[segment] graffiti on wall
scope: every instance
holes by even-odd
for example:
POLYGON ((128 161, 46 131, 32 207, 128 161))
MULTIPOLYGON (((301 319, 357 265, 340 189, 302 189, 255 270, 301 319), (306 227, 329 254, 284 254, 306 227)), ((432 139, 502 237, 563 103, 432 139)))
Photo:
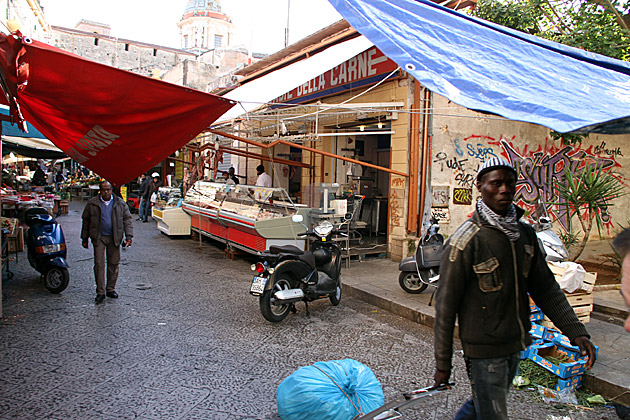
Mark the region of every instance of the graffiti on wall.
POLYGON ((399 190, 392 188, 390 193, 389 200, 389 217, 391 226, 401 226, 402 210, 404 205, 403 198, 398 193, 399 190))
MULTIPOLYGON (((520 206, 532 211, 538 200, 547 203, 557 203, 549 210, 565 230, 570 230, 570 221, 554 188, 554 184, 567 182, 564 177, 565 169, 575 174, 587 167, 598 167, 605 171, 620 167, 616 160, 617 157, 624 156, 622 148, 612 146, 603 141, 596 145, 591 145, 584 149, 580 146, 565 146, 548 139, 531 150, 526 141, 500 137, 500 140, 487 136, 472 135, 461 139, 452 140, 454 153, 451 157, 446 151, 438 151, 434 156, 433 162, 436 168, 442 172, 451 171, 453 183, 453 204, 464 204, 472 202, 472 190, 475 186, 477 170, 484 162, 493 157, 503 157, 513 165, 519 174, 515 202, 520 206)), ((605 210, 601 219, 610 226, 610 216, 605 210)))

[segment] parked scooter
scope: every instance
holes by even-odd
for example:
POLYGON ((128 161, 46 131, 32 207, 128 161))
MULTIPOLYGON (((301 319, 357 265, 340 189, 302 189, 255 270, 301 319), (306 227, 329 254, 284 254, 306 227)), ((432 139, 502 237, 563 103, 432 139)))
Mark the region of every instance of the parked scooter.
POLYGON ((431 218, 431 225, 417 247, 415 255, 402 260, 399 265, 399 269, 401 272, 399 276, 399 283, 402 289, 407 292, 413 294, 417 294, 421 293, 429 286, 437 287, 439 279, 439 268, 444 242, 444 237, 438 233, 440 228, 437 219, 431 218))
POLYGON ((67 254, 65 240, 61 226, 56 221, 44 208, 38 207, 29 209, 25 213, 25 222, 28 227, 26 235, 27 256, 30 264, 36 270, 41 273, 46 288, 53 293, 60 293, 68 287, 69 280, 68 265, 65 258, 67 254))
POLYGON ((525 221, 531 225, 535 231, 538 239, 540 248, 545 256, 546 261, 554 262, 565 261, 569 258, 569 253, 561 239, 553 229, 553 225, 546 207, 542 201, 538 200, 535 208, 531 215, 525 221))
MULTIPOLYGON (((269 250, 262 254, 263 261, 252 265, 252 270, 256 272, 250 288, 250 295, 259 296, 259 304, 261 312, 264 318, 271 322, 280 322, 288 315, 289 311, 296 313, 295 302, 304 301, 306 308, 306 315, 310 315, 308 308, 308 302, 328 297, 332 305, 336 306, 340 303, 342 288, 340 276, 341 266, 341 252, 336 242, 332 241, 333 235, 346 236, 340 230, 341 226, 336 228, 328 221, 324 221, 311 230, 307 229, 306 232, 298 235, 302 237, 310 236, 317 239, 312 242, 310 250, 304 251, 292 245, 278 246, 270 246, 269 250)), ((303 219, 302 215, 293 215, 292 220, 296 223, 302 223, 303 219)), ((352 215, 349 213, 345 215, 345 224, 351 220, 352 215)))

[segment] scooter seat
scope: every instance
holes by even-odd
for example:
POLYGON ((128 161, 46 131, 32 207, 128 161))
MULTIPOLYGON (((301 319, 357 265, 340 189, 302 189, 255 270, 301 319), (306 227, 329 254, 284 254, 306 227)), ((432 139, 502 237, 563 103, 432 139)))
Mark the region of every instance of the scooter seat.
POLYGON ((281 246, 274 245, 270 246, 269 251, 273 254, 279 254, 283 253, 285 254, 300 255, 304 254, 305 251, 302 250, 295 246, 291 245, 285 245, 281 246))

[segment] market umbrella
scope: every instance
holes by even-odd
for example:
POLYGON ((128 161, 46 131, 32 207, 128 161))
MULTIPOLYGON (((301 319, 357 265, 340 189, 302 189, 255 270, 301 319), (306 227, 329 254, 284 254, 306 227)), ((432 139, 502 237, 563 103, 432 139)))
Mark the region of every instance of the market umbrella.
POLYGON ((27 121, 70 157, 116 185, 121 185, 150 169, 192 139, 233 106, 236 102, 216 96, 90 61, 46 44, 23 37, 18 31, 10 35, 0 34, 0 81, 13 117, 20 125, 27 121))

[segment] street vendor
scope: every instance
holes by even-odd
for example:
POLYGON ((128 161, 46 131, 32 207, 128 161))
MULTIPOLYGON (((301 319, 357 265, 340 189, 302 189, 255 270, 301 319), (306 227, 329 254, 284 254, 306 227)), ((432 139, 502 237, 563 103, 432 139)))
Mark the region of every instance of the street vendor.
POLYGON ((531 344, 528 294, 557 327, 579 348, 582 355, 588 357, 587 368, 591 369, 597 355, 585 326, 580 322, 549 268, 539 247, 534 229, 519 221, 524 211, 513 204, 516 187, 517 171, 502 158, 491 158, 480 167, 477 176, 477 188, 481 195, 473 215, 461 225, 445 244, 440 269, 440 285, 436 293, 436 311, 434 334, 436 368, 434 379, 436 385, 448 383, 451 374, 454 326, 457 318, 466 366, 472 389, 472 398, 459 409, 456 419, 473 418, 488 420, 508 418, 506 398, 520 360, 519 353, 531 344))

